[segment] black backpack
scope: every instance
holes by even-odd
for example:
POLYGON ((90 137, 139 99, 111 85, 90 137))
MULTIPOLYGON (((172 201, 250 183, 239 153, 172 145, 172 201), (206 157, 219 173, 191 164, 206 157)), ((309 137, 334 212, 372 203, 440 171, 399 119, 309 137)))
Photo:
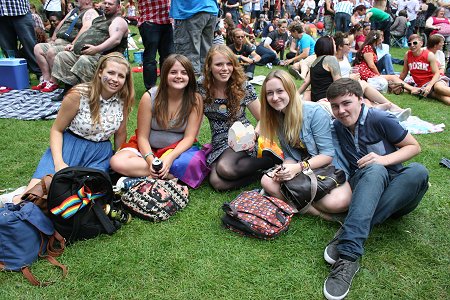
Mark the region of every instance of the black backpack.
POLYGON ((114 194, 110 178, 105 172, 91 168, 79 167, 68 167, 59 171, 54 175, 49 189, 48 198, 48 207, 50 217, 54 224, 55 228, 66 240, 69 243, 79 240, 88 239, 95 237, 103 233, 112 234, 120 228, 121 224, 119 221, 110 219, 105 213, 104 208, 107 204, 113 206, 114 194))

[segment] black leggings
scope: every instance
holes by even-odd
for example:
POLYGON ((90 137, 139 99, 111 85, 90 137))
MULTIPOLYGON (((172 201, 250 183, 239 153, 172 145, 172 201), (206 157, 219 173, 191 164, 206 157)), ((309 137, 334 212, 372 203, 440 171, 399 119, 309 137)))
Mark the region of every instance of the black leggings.
POLYGON ((259 178, 261 174, 261 171, 268 169, 274 166, 274 163, 272 159, 266 157, 260 158, 251 157, 244 151, 236 152, 228 147, 211 166, 211 171, 209 181, 213 188, 218 191, 224 191, 239 188, 249 184, 259 178))

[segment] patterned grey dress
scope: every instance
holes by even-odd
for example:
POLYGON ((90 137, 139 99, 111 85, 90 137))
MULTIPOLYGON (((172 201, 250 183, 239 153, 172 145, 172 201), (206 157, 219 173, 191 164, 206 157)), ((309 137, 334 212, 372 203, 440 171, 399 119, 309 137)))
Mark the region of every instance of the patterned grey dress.
MULTIPOLYGON (((227 99, 222 99, 216 98, 211 104, 204 103, 204 114, 208 119, 210 124, 212 144, 212 151, 207 158, 207 163, 212 164, 228 147, 228 132, 231 125, 228 120, 230 116, 227 109, 227 99)), ((246 93, 240 104, 240 109, 238 112, 238 116, 236 120, 241 122, 246 126, 250 124, 250 122, 246 116, 246 108, 249 104, 258 99, 254 88, 247 80, 244 84, 244 86, 246 93)), ((202 87, 203 79, 202 77, 198 79, 198 91, 205 100, 206 94, 205 89, 202 87)), ((250 155, 256 157, 256 148, 252 151, 246 151, 250 155)))

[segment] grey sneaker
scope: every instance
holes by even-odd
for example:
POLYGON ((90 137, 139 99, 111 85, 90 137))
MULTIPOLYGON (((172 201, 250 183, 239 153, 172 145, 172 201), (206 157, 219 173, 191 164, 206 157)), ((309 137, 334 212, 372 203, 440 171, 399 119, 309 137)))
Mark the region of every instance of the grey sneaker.
POLYGON ((291 74, 294 78, 298 80, 302 80, 303 79, 299 71, 295 69, 292 66, 288 67, 288 69, 289 74, 291 74))
POLYGON ((333 264, 331 271, 324 283, 324 289, 323 287, 324 296, 329 300, 339 300, 345 298, 348 293, 353 279, 355 275, 359 269, 359 259, 354 262, 339 258, 335 264, 333 264))
POLYGON ((340 227, 338 231, 336 233, 333 238, 328 244, 324 251, 324 258, 327 263, 332 264, 333 264, 338 260, 339 256, 339 252, 337 251, 338 239, 342 233, 344 228, 340 227))

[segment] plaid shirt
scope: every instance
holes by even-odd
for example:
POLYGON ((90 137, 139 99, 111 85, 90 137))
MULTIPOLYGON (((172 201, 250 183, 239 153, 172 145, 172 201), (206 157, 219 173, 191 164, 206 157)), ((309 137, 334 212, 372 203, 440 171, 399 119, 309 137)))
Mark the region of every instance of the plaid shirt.
POLYGON ((21 16, 27 14, 30 10, 29 5, 29 1, 27 0, 0 0, 0 17, 3 16, 21 16))
POLYGON ((138 26, 145 22, 148 22, 158 24, 170 24, 169 14, 170 6, 170 0, 138 0, 138 7, 139 13, 138 26))

